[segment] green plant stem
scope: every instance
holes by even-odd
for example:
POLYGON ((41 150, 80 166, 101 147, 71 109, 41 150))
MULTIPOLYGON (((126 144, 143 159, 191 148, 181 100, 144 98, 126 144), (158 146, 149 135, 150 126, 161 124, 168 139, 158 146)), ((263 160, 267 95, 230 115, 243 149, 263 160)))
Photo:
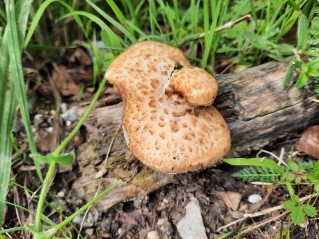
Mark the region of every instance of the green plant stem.
POLYGON ((1 234, 10 233, 12 232, 25 230, 28 229, 24 226, 20 226, 22 227, 15 227, 7 229, 5 229, 1 228, 0 233, 1 234))
MULTIPOLYGON (((56 149, 53 154, 57 155, 57 156, 61 154, 62 151, 75 135, 83 124, 94 107, 99 97, 103 90, 107 80, 103 79, 100 85, 98 90, 95 95, 91 103, 86 111, 76 126, 71 132, 56 149)), ((35 227, 37 232, 40 232, 41 228, 41 219, 42 211, 48 189, 54 173, 56 163, 55 161, 51 161, 50 165, 43 184, 40 195, 36 213, 36 222, 35 227)), ((37 235, 35 235, 35 238, 37 238, 37 235)))
POLYGON ((286 186, 291 199, 292 200, 294 200, 295 195, 294 190, 290 182, 284 182, 284 183, 286 186))
MULTIPOLYGON (((317 194, 315 199, 312 205, 312 206, 316 206, 315 205, 318 199, 319 195, 319 194, 317 194)), ((308 201, 307 205, 309 203, 308 201)), ((311 199, 311 198, 310 197, 310 199, 311 199)))
POLYGON ((103 90, 106 83, 106 79, 103 79, 98 90, 93 99, 90 105, 85 113, 76 126, 72 131, 62 142, 57 148, 54 152, 53 154, 58 155, 62 152, 62 151, 72 139, 76 134, 85 121, 88 116, 94 107, 99 97, 103 90))
POLYGON ((50 182, 52 177, 54 173, 56 163, 55 161, 51 161, 43 186, 41 190, 41 194, 40 195, 36 213, 36 222, 35 227, 36 225, 36 231, 40 232, 41 228, 41 219, 42 211, 48 188, 49 188, 50 182))
POLYGON ((88 208, 101 198, 106 194, 123 182, 121 180, 117 180, 106 189, 100 193, 95 197, 79 209, 74 213, 68 217, 63 221, 52 229, 50 232, 49 238, 51 238, 53 236, 61 229, 74 219, 74 218, 82 213, 88 208))

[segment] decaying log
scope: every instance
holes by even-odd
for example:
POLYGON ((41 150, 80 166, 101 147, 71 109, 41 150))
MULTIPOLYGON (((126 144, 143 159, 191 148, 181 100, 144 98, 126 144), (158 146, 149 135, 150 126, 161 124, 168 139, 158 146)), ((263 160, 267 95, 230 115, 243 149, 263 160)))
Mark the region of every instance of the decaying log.
MULTIPOLYGON (((225 118, 231 130, 232 140, 232 147, 229 156, 240 156, 245 155, 253 150, 258 150, 265 146, 273 143, 279 138, 286 137, 292 133, 319 122, 319 104, 312 101, 315 97, 312 93, 306 90, 300 91, 293 87, 287 91, 283 89, 283 81, 286 69, 287 63, 270 62, 244 71, 240 73, 224 75, 217 77, 219 84, 219 95, 214 104, 220 111, 225 118)), ((72 195, 88 201, 94 196, 99 184, 104 188, 117 179, 121 179, 125 181, 121 186, 114 190, 96 204, 100 210, 105 210, 116 203, 140 195, 144 195, 174 180, 174 175, 157 173, 147 168, 137 161, 127 148, 120 125, 122 114, 122 103, 109 106, 100 107, 94 110, 86 123, 87 131, 87 142, 80 147, 77 156, 81 176, 73 183, 72 195)), ((81 109, 78 114, 83 114, 81 109)))
POLYGON ((319 104, 312 101, 315 97, 314 94, 306 90, 297 90, 294 86, 287 90, 283 90, 283 82, 287 66, 287 63, 270 62, 266 64, 246 70, 240 73, 223 75, 218 78, 220 87, 218 101, 217 99, 216 106, 226 118, 232 134, 232 144, 231 155, 239 156, 248 153, 252 150, 259 150, 264 146, 274 143, 276 139, 286 137, 291 133, 296 132, 309 126, 319 122, 319 104))

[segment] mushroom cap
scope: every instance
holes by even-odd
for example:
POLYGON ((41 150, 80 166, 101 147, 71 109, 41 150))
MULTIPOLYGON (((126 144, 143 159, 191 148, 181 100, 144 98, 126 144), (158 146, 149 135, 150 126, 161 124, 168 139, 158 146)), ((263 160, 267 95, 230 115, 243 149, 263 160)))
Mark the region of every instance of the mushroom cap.
POLYGON ((220 160, 230 150, 230 133, 226 123, 221 115, 214 107, 210 106, 217 94, 217 83, 215 79, 202 69, 196 67, 192 67, 181 51, 161 43, 148 41, 134 45, 120 55, 112 62, 105 75, 108 80, 119 88, 122 94, 124 103, 123 128, 127 144, 135 156, 143 163, 156 171, 172 173, 191 171, 206 167, 220 160), (180 65, 183 69, 175 69, 180 65))
POLYGON ((217 95, 218 87, 217 81, 208 73, 204 70, 200 68, 196 67, 183 67, 182 69, 174 71, 174 72, 167 83, 166 90, 167 95, 172 92, 175 93, 179 93, 183 95, 187 102, 194 106, 207 106, 211 105, 217 95))

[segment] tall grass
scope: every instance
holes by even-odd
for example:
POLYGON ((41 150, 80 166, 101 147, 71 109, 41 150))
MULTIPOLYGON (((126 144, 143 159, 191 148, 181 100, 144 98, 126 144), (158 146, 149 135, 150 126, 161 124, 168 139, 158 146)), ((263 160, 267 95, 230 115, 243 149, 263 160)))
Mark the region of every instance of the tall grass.
MULTIPOLYGON (((21 61, 21 55, 25 31, 28 20, 28 16, 31 6, 32 0, 21 0, 15 5, 13 0, 6 0, 5 2, 7 19, 8 24, 6 27, 2 40, 0 52, 0 110, 1 114, 0 121, 0 224, 1 226, 4 214, 5 200, 8 188, 10 176, 12 155, 12 146, 10 134, 13 126, 13 122, 16 110, 17 102, 19 103, 21 114, 25 120, 29 143, 31 151, 36 152, 34 141, 31 132, 31 127, 28 114, 27 103, 25 92, 21 61)), ((41 174, 38 161, 35 161, 39 177, 41 178, 41 174)))

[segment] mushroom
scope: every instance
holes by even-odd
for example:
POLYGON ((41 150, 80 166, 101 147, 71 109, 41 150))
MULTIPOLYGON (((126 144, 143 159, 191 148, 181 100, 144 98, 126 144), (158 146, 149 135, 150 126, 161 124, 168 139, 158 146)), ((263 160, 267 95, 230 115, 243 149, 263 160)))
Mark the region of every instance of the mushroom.
POLYGON ((174 173, 197 170, 213 164, 220 160, 230 150, 230 133, 225 121, 218 111, 211 105, 217 94, 218 86, 216 81, 211 75, 201 68, 191 66, 181 51, 175 48, 158 42, 147 41, 134 45, 117 57, 109 67, 105 75, 109 82, 118 87, 121 92, 124 104, 123 129, 128 146, 133 153, 142 163, 159 172, 174 173))

